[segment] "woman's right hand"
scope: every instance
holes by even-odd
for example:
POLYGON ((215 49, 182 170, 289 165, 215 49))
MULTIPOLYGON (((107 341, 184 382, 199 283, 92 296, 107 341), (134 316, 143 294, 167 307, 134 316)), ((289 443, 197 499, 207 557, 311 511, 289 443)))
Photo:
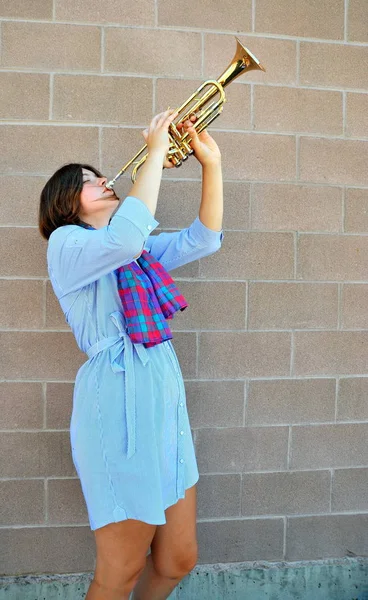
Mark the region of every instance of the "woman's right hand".
POLYGON ((156 153, 154 152, 162 153, 164 167, 170 168, 175 166, 165 158, 169 150, 169 141, 168 130, 170 123, 174 120, 178 113, 178 112, 173 109, 169 109, 153 117, 149 126, 142 133, 147 145, 148 153, 156 153))

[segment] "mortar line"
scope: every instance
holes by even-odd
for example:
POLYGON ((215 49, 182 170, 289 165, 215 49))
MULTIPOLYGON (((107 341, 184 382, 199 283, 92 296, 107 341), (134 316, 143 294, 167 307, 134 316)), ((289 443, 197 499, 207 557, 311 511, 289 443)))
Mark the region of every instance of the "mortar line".
POLYGON ((283 524, 283 558, 284 562, 286 560, 287 550, 287 535, 288 521, 286 516, 284 516, 283 519, 284 523, 283 524))
POLYGON ((292 453, 292 427, 293 426, 289 425, 288 432, 288 437, 287 456, 286 469, 290 472, 292 453))
MULTIPOLYGON (((317 182, 309 182, 293 180, 286 181, 266 180, 255 180, 247 179, 246 182, 250 187, 259 185, 278 186, 290 186, 316 188, 331 188, 344 189, 344 184, 317 182)), ((257 229, 245 228, 241 229, 231 228, 225 228, 225 231, 236 232, 245 232, 284 233, 291 233, 296 230, 284 229, 257 229)), ((41 172, 28 172, 12 171, 12 177, 45 177, 49 173, 41 172)), ((177 178, 165 177, 164 181, 177 183, 194 182, 200 183, 202 178, 193 177, 177 178)), ((319 234, 334 235, 341 233, 340 229, 335 231, 321 230, 304 230, 299 233, 310 235, 319 234)), ((347 191, 351 189, 364 190, 368 190, 368 185, 360 184, 356 185, 348 184, 346 186, 347 191)), ((233 179, 226 177, 223 183, 235 183, 243 186, 246 180, 233 179)), ((368 232, 344 232, 345 235, 360 235, 364 237, 368 232)), ((0 172, 0 176, 4 176, 9 177, 9 172, 4 171, 0 172)), ((36 225, 22 225, 19 227, 27 227, 36 228, 36 225)), ((177 230, 177 228, 172 227, 164 228, 168 230, 177 230)), ((10 226, 19 226, 17 222, 10 226)), ((9 224, 4 226, 8 228, 9 224)), ((162 228, 158 226, 158 230, 162 228)))
POLYGON ((345 0, 344 5, 344 41, 347 42, 348 40, 348 20, 349 4, 349 0, 345 0))
POLYGON ((100 69, 101 73, 104 73, 105 69, 105 29, 102 25, 99 32, 101 32, 100 39, 100 69))
POLYGON ((344 90, 342 90, 342 109, 343 133, 343 137, 346 138, 347 136, 347 92, 344 90))
MULTIPOLYGON (((44 75, 52 72, 61 75, 65 75, 78 77, 82 75, 88 77, 119 77, 153 79, 151 78, 164 77, 169 80, 191 81, 200 79, 201 75, 194 76, 190 76, 183 74, 168 74, 163 71, 162 73, 147 73, 128 71, 106 71, 102 73, 98 70, 60 69, 42 69, 35 67, 10 67, 0 66, 0 72, 22 73, 33 74, 40 74, 44 75)), ((296 90, 308 90, 340 93, 344 91, 347 93, 358 93, 364 95, 368 94, 368 88, 344 87, 344 88, 319 84, 298 84, 287 81, 274 82, 252 81, 249 79, 240 79, 232 82, 232 86, 248 86, 252 84, 261 87, 275 87, 296 90)), ((295 129, 290 132, 295 134, 295 129)))
MULTIPOLYGON (((133 29, 172 31, 180 33, 207 33, 213 35, 228 37, 233 36, 239 37, 254 38, 296 42, 301 39, 299 35, 291 35, 266 32, 254 32, 247 30, 227 30, 211 28, 195 27, 187 27, 176 25, 172 26, 166 25, 160 25, 156 28, 149 25, 130 24, 126 24, 111 22, 106 22, 103 27, 114 29, 133 29)), ((9 17, 0 17, 0 22, 35 24, 50 25, 60 24, 94 28, 100 26, 100 21, 92 22, 77 21, 72 23, 66 20, 58 20, 56 21, 44 19, 37 19, 9 17)), ((302 38, 303 42, 322 44, 348 46, 368 47, 368 42, 354 41, 307 37, 302 38)))
POLYGON ((99 169, 101 173, 102 171, 102 145, 103 129, 100 125, 98 128, 98 155, 99 169))
POLYGON ((49 121, 53 120, 53 106, 54 86, 54 73, 50 73, 49 82, 49 121))
POLYGON ((295 161, 296 177, 296 181, 301 181, 300 172, 300 144, 301 136, 297 134, 295 136, 295 161))
POLYGON ((41 385, 41 390, 43 419, 43 429, 47 431, 47 382, 43 382, 41 385))
POLYGON ((249 382, 249 378, 245 378, 244 380, 243 393, 243 425, 245 428, 247 421, 247 410, 248 406, 249 390, 250 383, 249 382))
POLYGON ((205 65, 205 36, 203 32, 201 34, 201 74, 202 78, 204 77, 205 65))
POLYGON ((347 188, 344 186, 342 189, 342 196, 341 200, 342 204, 342 233, 345 234, 351 233, 346 231, 346 210, 347 192, 347 188))
POLYGON ((298 39, 296 43, 296 85, 299 89, 300 79, 300 40, 298 39))
POLYGON ((337 331, 344 331, 342 323, 342 282, 337 283, 337 331))
MULTIPOLYGON (((245 129, 226 129, 211 127, 211 131, 218 133, 260 136, 268 136, 276 138, 287 138, 294 139, 298 136, 305 138, 309 138, 318 142, 319 140, 351 142, 363 143, 368 141, 368 137, 357 137, 351 136, 347 139, 343 138, 343 134, 337 135, 330 135, 318 133, 278 131, 279 132, 245 129)), ((92 128, 103 127, 107 129, 117 129, 138 130, 147 124, 143 123, 134 125, 121 123, 96 122, 47 120, 41 121, 29 121, 11 119, 3 120, 0 119, 0 126, 27 127, 35 126, 40 127, 46 127, 92 128)), ((366 183, 360 183, 355 186, 349 183, 334 183, 332 182, 325 185, 341 187, 343 185, 350 187, 368 187, 366 183)), ((324 181, 318 182, 310 182, 306 180, 300 180, 301 183, 314 185, 318 184, 323 185, 324 181)), ((293 178, 288 180, 276 181, 276 183, 289 183, 296 179, 293 178)), ((245 181, 242 179, 237 179, 233 181, 245 181)), ((267 183, 272 183, 272 180, 266 180, 267 183)), ((254 180, 257 184, 261 180, 254 180)), ((253 180, 248 179, 248 183, 253 180)))
POLYGON ((251 131, 255 130, 255 120, 254 103, 255 105, 254 99, 255 91, 255 87, 253 83, 251 83, 250 86, 250 129, 251 131))
POLYGON ((339 403, 340 385, 340 376, 336 377, 335 390, 335 420, 337 424, 338 422, 338 407, 339 403))
POLYGON ((157 82, 158 78, 156 76, 152 81, 152 115, 154 115, 156 114, 157 106, 157 82))
POLYGON ((46 476, 44 479, 43 494, 44 492, 44 520, 46 525, 49 525, 49 496, 48 479, 46 476))
POLYGON ((289 377, 291 378, 295 378, 294 365, 295 367, 295 332, 291 330, 290 349, 290 362, 289 377))

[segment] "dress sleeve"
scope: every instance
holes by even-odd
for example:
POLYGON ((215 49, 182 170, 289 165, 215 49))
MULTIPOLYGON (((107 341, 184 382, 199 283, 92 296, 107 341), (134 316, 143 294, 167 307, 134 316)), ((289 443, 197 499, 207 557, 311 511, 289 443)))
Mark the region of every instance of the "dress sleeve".
POLYGON ((221 246, 224 235, 223 230, 217 231, 211 229, 205 226, 198 217, 189 226, 177 232, 163 232, 156 235, 150 235, 147 240, 145 246, 150 253, 164 266, 167 271, 172 270, 188 263, 216 252, 221 246))
POLYGON ((131 263, 136 255, 140 254, 151 231, 155 229, 159 223, 142 201, 132 196, 127 196, 111 219, 109 225, 96 230, 86 228, 76 225, 68 225, 62 226, 53 231, 48 241, 47 262, 49 276, 56 294, 58 298, 83 287, 95 281, 119 267, 131 263))

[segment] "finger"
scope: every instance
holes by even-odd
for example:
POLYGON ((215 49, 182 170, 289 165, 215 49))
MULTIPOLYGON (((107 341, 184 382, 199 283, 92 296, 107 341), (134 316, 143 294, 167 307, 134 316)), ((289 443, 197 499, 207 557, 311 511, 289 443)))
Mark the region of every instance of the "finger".
POLYGON ((187 121, 185 124, 185 131, 193 137, 194 133, 195 134, 197 135, 197 131, 194 125, 191 121, 187 121))
POLYGON ((159 113, 152 118, 149 128, 149 131, 152 132, 152 131, 158 124, 160 120, 165 113, 161 112, 163 113, 159 113))
POLYGON ((199 139, 211 138, 209 137, 211 137, 208 131, 206 130, 208 129, 204 129, 197 135, 199 135, 199 139))
POLYGON ((168 125, 174 117, 174 114, 176 117, 177 112, 173 110, 175 109, 168 109, 161 114, 161 117, 157 124, 159 128, 160 127, 167 123, 168 125))
POLYGON ((162 126, 165 126, 165 128, 168 128, 171 122, 177 117, 178 113, 178 111, 177 110, 173 110, 169 112, 171 113, 167 115, 162 124, 162 126))

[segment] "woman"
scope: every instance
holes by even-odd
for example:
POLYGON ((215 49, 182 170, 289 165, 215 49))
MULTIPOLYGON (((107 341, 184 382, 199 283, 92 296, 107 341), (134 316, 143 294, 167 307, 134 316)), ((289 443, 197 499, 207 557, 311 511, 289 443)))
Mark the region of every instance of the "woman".
POLYGON ((188 305, 169 275, 168 271, 217 251, 221 245, 223 212, 221 158, 218 146, 205 129, 199 136, 193 126, 194 116, 184 124, 196 157, 202 165, 202 197, 199 215, 189 227, 178 232, 150 235, 159 223, 154 218, 163 169, 174 166, 166 159, 169 147, 168 126, 178 114, 169 109, 155 116, 143 134, 148 148, 148 157, 124 202, 105 186, 107 179, 90 165, 70 164, 59 169, 46 184, 41 194, 39 224, 41 233, 48 241, 47 259, 49 276, 55 293, 81 350, 87 353, 88 359, 79 369, 75 381, 70 431, 73 461, 79 476, 97 549, 96 568, 86 600, 126 600, 134 586, 134 600, 164 600, 197 562, 196 521, 196 483, 199 478, 185 399, 184 383, 167 321, 178 310, 183 310, 188 305))

